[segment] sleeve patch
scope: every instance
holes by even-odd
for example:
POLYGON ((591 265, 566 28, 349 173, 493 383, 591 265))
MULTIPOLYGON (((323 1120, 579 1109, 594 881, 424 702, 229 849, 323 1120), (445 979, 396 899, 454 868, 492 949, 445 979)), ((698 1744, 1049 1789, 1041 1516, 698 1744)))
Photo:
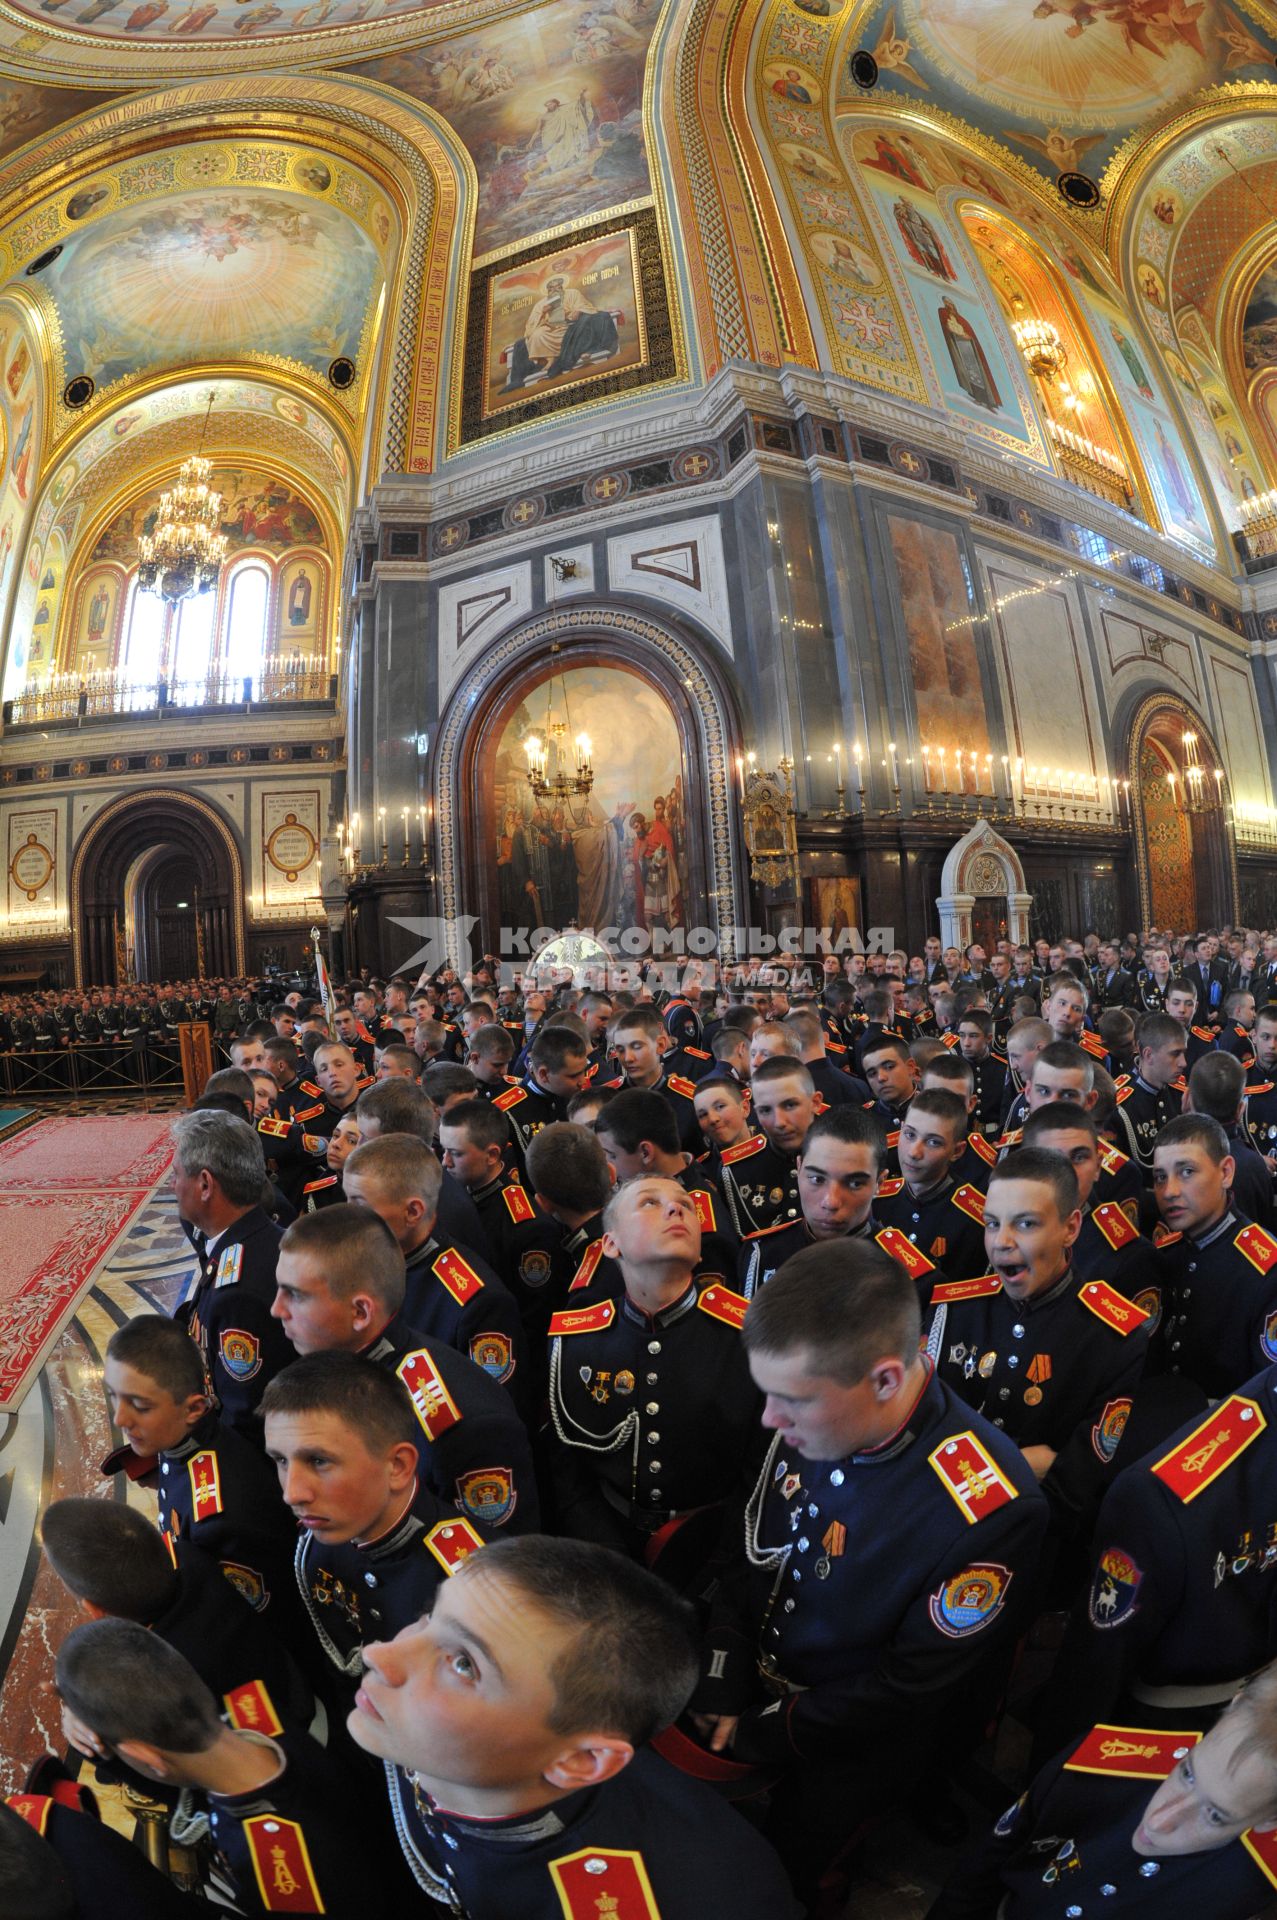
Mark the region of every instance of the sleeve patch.
POLYGON ((1137 1611, 1138 1593, 1144 1573, 1121 1547, 1109 1547, 1101 1553, 1093 1578, 1088 1599, 1088 1612, 1092 1626, 1102 1630, 1118 1627, 1137 1611))
POLYGON ((940 1632, 951 1638, 967 1638, 990 1624, 1003 1607, 1012 1577, 1011 1571, 998 1563, 980 1563, 968 1567, 944 1584, 929 1598, 930 1619, 940 1632))
POLYGON ((259 1339, 245 1329, 227 1328, 219 1334, 219 1359, 232 1378, 241 1383, 252 1379, 260 1370, 262 1364, 259 1339))
POLYGON ((1091 1432, 1092 1446, 1098 1458, 1107 1465, 1112 1462, 1129 1418, 1132 1403, 1130 1398, 1118 1398, 1108 1402, 1091 1432))
POLYGON ((511 1336, 494 1329, 479 1332, 470 1342, 469 1353, 470 1360, 500 1384, 506 1382, 514 1373, 516 1364, 511 1336))
POLYGON ((478 1525, 493 1528, 504 1525, 514 1513, 517 1502, 513 1470, 503 1466, 474 1469, 459 1476, 456 1481, 457 1505, 467 1518, 478 1525))

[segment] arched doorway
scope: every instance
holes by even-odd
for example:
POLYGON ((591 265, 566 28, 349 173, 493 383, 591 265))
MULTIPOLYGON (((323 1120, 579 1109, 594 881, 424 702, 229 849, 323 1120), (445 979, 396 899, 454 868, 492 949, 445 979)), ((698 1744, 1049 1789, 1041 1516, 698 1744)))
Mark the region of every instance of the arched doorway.
POLYGON ((122 984, 126 977, 155 981, 175 977, 233 977, 244 972, 243 875, 239 851, 225 822, 207 802, 176 791, 155 791, 115 802, 94 821, 76 851, 71 874, 76 984, 122 984))
MULTIPOLYGON (((667 625, 628 609, 585 605, 539 615, 503 640, 457 685, 443 719, 434 774, 440 844, 440 908, 448 925, 461 913, 478 915, 484 946, 494 947, 507 910, 518 907, 517 925, 534 931, 543 878, 558 909, 575 893, 571 922, 633 926, 654 934, 662 920, 727 936, 740 919, 743 890, 729 797, 730 749, 738 738, 726 694, 711 678, 702 657, 667 625), (572 841, 571 851, 558 840, 563 863, 559 878, 537 874, 535 898, 528 894, 522 865, 515 885, 508 848, 507 801, 518 806, 521 826, 533 812, 526 774, 526 737, 544 737, 547 717, 565 727, 560 740, 570 760, 576 730, 590 732, 595 779, 588 803, 566 805, 559 830, 572 841), (628 910, 640 891, 633 820, 642 813, 653 849, 669 838, 678 875, 665 913, 628 910)), ((555 843, 554 802, 540 823, 555 843)))
POLYGON ((1144 704, 1132 725, 1130 756, 1132 806, 1142 925, 1188 931, 1232 921, 1237 916, 1237 879, 1234 843, 1229 823, 1231 796, 1222 757, 1199 716, 1184 702, 1158 695, 1144 704))

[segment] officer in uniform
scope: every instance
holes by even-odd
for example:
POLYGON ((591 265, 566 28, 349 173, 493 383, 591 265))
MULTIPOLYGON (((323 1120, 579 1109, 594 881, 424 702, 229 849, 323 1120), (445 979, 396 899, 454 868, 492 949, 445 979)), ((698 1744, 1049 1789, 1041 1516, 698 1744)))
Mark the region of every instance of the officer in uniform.
POLYGON ((874 1218, 884 1226, 896 1229, 951 1280, 963 1280, 985 1272, 982 1188, 955 1180, 954 1168, 968 1153, 966 1130, 968 1107, 961 1095, 944 1087, 917 1092, 903 1117, 898 1147, 899 1177, 883 1180, 874 1203, 874 1218))
POLYGON ((800 1217, 796 1155, 815 1116, 815 1088, 805 1065, 789 1055, 761 1061, 751 1084, 753 1117, 762 1130, 718 1155, 718 1183, 734 1227, 742 1239, 779 1224, 794 1224, 800 1217))
POLYGON ((794 1257, 751 1304, 744 1329, 751 1370, 766 1399, 763 1420, 776 1434, 745 1510, 742 1546, 724 1570, 711 1612, 693 1724, 707 1747, 694 1761, 706 1776, 720 1754, 734 1767, 780 1769, 769 1820, 801 1894, 811 1894, 847 1837, 849 1806, 860 1819, 904 1795, 943 1725, 948 1756, 958 1759, 997 1694, 1032 1587, 1048 1512, 1031 1470, 1013 1444, 955 1398, 919 1352, 920 1316, 914 1285, 882 1250, 850 1243, 813 1247, 794 1257))
POLYGON ((548 1024, 540 1028, 527 1053, 527 1062, 523 1081, 496 1096, 491 1104, 508 1120, 520 1164, 525 1164, 528 1146, 540 1127, 565 1119, 568 1102, 585 1087, 588 1076, 588 1050, 580 1035, 572 1028, 548 1024))
POLYGON ((1164 1310, 1155 1356, 1161 1369, 1196 1382, 1206 1394, 1218 1398, 1231 1392, 1256 1369, 1277 1358, 1277 1239, 1235 1211, 1230 1194, 1234 1166, 1223 1127, 1208 1115, 1180 1114, 1162 1133, 1155 1147, 1153 1185, 1163 1229, 1156 1237, 1164 1310))
MULTIPOLYGON (((945 1051, 934 1056, 923 1068, 917 1090, 953 1092, 962 1100, 968 1125, 974 1113, 975 1103, 973 1072, 957 1051, 945 1051)), ((998 1159, 998 1146, 973 1128, 967 1132, 964 1149, 952 1166, 950 1176, 957 1187, 970 1186, 983 1194, 990 1174, 998 1159)), ((897 1165, 899 1160, 899 1144, 897 1140, 897 1165)))
POLYGON ((506 1390, 484 1371, 442 1341, 427 1339, 401 1316, 406 1275, 403 1256, 388 1228, 371 1209, 343 1205, 317 1217, 303 1218, 290 1227, 281 1245, 274 1310, 298 1355, 341 1350, 360 1355, 393 1374, 408 1390, 417 1421, 418 1479, 430 1501, 454 1506, 489 1532, 504 1526, 512 1531, 535 1530, 540 1516, 529 1439, 506 1390))
POLYGON ((1186 1031, 1166 1014, 1143 1015, 1136 1029, 1137 1065, 1128 1098, 1122 1104, 1133 1134, 1138 1160, 1146 1181, 1151 1177, 1154 1144, 1165 1126, 1182 1111, 1187 1049, 1186 1031))
POLYGON ((1001 1816, 988 1839, 962 1863, 926 1920, 1035 1920, 1115 1911, 1160 1920, 1244 1920, 1272 1909, 1277 1879, 1277 1794, 1273 1784, 1277 1750, 1277 1674, 1271 1666, 1256 1677, 1219 1722, 1202 1738, 1200 1717, 1188 1709, 1170 1732, 1144 1724, 1098 1725, 1039 1772, 1027 1793, 1001 1816))
POLYGON ((991 1271, 982 1278, 934 1286, 927 1348, 943 1379, 1021 1447, 1051 1506, 1053 1533, 1060 1542, 1084 1538, 1099 1506, 1146 1358, 1149 1338, 1144 1313, 1103 1279, 1084 1282, 1072 1270, 1070 1252, 1081 1225, 1077 1180, 1067 1159, 1046 1150, 1021 1147, 994 1169, 985 1203, 985 1248, 991 1271))
POLYGON ((246 1121, 221 1112, 194 1112, 176 1117, 172 1129, 174 1140, 173 1183, 180 1216, 203 1236, 197 1280, 176 1314, 199 1345, 206 1372, 226 1422, 257 1443, 261 1439, 255 1411, 269 1378, 292 1357, 271 1313, 280 1230, 258 1204, 266 1175, 261 1143, 246 1121))
POLYGON ((279 1496, 275 1477, 258 1446, 221 1420, 210 1404, 200 1355, 183 1329, 162 1315, 140 1315, 117 1330, 106 1348, 104 1375, 112 1419, 127 1443, 102 1462, 103 1474, 123 1473, 156 1490, 160 1531, 174 1544, 189 1539, 220 1566, 225 1577, 247 1602, 283 1634, 289 1629, 292 1606, 291 1565, 294 1528, 279 1496))
POLYGON ((372 1078, 361 1070, 359 1062, 349 1047, 340 1042, 324 1042, 315 1050, 312 1060, 313 1074, 323 1093, 322 1110, 308 1119, 306 1131, 326 1137, 331 1134, 342 1114, 354 1111, 362 1093, 374 1084, 372 1078))
POLYGON ((1100 1278, 1141 1308, 1148 1318, 1149 1338, 1156 1333, 1161 1313, 1161 1272, 1154 1245, 1137 1230, 1126 1206, 1098 1198, 1106 1143, 1100 1140, 1092 1115, 1072 1103, 1053 1102, 1036 1109, 1025 1123, 1023 1145, 1059 1153, 1069 1160, 1078 1183, 1082 1225, 1072 1251, 1072 1269, 1084 1282, 1100 1278))
POLYGON ((1007 1075, 1007 1062, 993 1050, 993 1021, 990 1012, 977 1008, 970 1008, 961 1015, 958 1024, 959 1051, 973 1069, 976 1097, 975 1120, 976 1129, 987 1137, 996 1136, 1001 1130, 1000 1120, 1007 1075))
POLYGON ((883 1033, 864 1047, 861 1057, 863 1073, 875 1097, 873 1106, 869 1109, 881 1122, 886 1132, 887 1150, 886 1167, 892 1178, 899 1173, 898 1154, 899 1134, 904 1115, 917 1089, 918 1074, 907 1043, 898 1035, 883 1033))
POLYGON ((401 1887, 394 1856, 380 1844, 362 1783, 306 1734, 283 1725, 265 1688, 248 1689, 228 1703, 227 1723, 219 1717, 218 1704, 187 1661, 136 1623, 105 1619, 79 1626, 63 1643, 56 1658, 56 1685, 67 1710, 135 1771, 184 1793, 169 1830, 179 1845, 207 1836, 213 1849, 206 1887, 219 1904, 243 1913, 341 1914, 395 1910, 401 1887))
POLYGON ((456 1510, 428 1493, 419 1483, 416 1422, 406 1389, 392 1374, 355 1354, 335 1351, 305 1355, 281 1376, 264 1403, 265 1443, 300 1529, 295 1552, 296 1583, 327 1666, 329 1700, 342 1711, 350 1710, 350 1688, 362 1670, 361 1649, 366 1642, 393 1636, 428 1611, 436 1589, 456 1559, 483 1546, 485 1537, 456 1510), (322 1451, 324 1470, 316 1469, 315 1456, 322 1451))
POLYGON ((695 1677, 695 1654, 686 1606, 647 1571, 582 1541, 540 1538, 500 1542, 463 1561, 437 1594, 433 1615, 394 1644, 366 1648, 366 1670, 349 1726, 356 1742, 386 1763, 396 1828, 413 1877, 438 1911, 480 1920, 703 1920, 707 1914, 730 1913, 734 1920, 797 1920, 798 1911, 778 1863, 761 1838, 707 1787, 683 1777, 650 1750, 649 1741, 679 1712, 695 1677), (432 1678, 447 1661, 471 1683, 446 1700, 432 1678), (494 1656, 500 1663, 501 1685, 484 1685, 494 1656))
POLYGON ((828 1109, 811 1124, 798 1157, 798 1189, 801 1213, 798 1221, 782 1223, 751 1236, 741 1245, 738 1269, 741 1294, 751 1300, 794 1254, 817 1243, 847 1239, 869 1241, 875 1237, 920 1283, 935 1270, 894 1226, 879 1230, 874 1211, 884 1150, 882 1131, 873 1116, 859 1108, 828 1109))
POLYGON ((442 1341, 464 1354, 510 1390, 520 1406, 526 1406, 525 1379, 517 1376, 526 1345, 518 1306, 512 1294, 482 1257, 438 1235, 439 1196, 444 1174, 439 1162, 425 1143, 406 1135, 392 1135, 362 1144, 348 1159, 342 1180, 348 1198, 357 1205, 370 1206, 390 1227, 406 1260, 405 1320, 428 1338, 442 1341))
MULTIPOLYGON (((743 1457, 756 1435, 760 1405, 739 1340, 746 1302, 719 1279, 697 1280, 701 1235, 695 1202, 675 1180, 639 1175, 619 1188, 605 1211, 604 1251, 621 1267, 622 1293, 558 1312, 550 1320, 549 1395, 553 1436, 549 1442, 549 1470, 558 1524, 563 1532, 623 1551, 653 1566, 692 1515, 718 1506, 735 1487, 743 1457)), ((696 1550, 681 1540, 678 1555, 685 1577, 707 1546, 702 1525, 696 1550)))
POLYGON ((1277 1366, 1271 1366, 1206 1413, 1200 1408, 1160 1445, 1118 1473, 1100 1509, 1089 1578, 1042 1706, 1034 1752, 1044 1758, 1096 1717, 1120 1723, 1180 1726, 1187 1711, 1213 1717, 1272 1651, 1272 1620, 1277 1588, 1277 1366))

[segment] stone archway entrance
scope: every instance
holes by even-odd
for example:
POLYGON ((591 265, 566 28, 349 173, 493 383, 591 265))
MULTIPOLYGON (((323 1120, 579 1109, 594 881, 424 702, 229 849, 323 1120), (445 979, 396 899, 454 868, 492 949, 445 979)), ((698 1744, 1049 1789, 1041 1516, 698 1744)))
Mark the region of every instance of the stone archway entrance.
POLYGON ((983 818, 950 849, 941 873, 942 893, 936 898, 942 944, 963 950, 976 940, 990 953, 1001 938, 1019 945, 1027 942, 1031 900, 1018 854, 983 818))
POLYGON ((154 791, 113 803, 90 827, 76 851, 71 874, 76 984, 123 984, 127 977, 155 981, 177 976, 234 977, 244 972, 243 875, 239 851, 225 823, 207 802, 174 791, 154 791))
POLYGON ((1189 931, 1236 918, 1237 887, 1235 849, 1227 820, 1230 795, 1223 763, 1214 741, 1196 713, 1180 700, 1160 697, 1147 702, 1135 718, 1131 735, 1132 817, 1135 833, 1141 924, 1189 931))

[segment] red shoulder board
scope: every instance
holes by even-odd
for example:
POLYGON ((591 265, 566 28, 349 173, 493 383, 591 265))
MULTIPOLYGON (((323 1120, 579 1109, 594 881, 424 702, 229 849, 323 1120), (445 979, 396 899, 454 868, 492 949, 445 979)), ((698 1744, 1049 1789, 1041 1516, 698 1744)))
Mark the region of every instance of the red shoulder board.
POLYGON ((929 1457, 929 1462, 968 1521, 974 1525, 1018 1496, 1016 1489, 1002 1473, 974 1433, 969 1430, 944 1440, 929 1457))
POLYGON ((603 1251, 603 1241, 601 1237, 591 1243, 581 1261, 569 1287, 568 1292, 585 1289, 592 1279, 602 1257, 603 1251))
POLYGON ((251 1730, 273 1738, 283 1733, 283 1727, 276 1714, 267 1689, 259 1680, 242 1684, 223 1696, 227 1714, 233 1727, 239 1730, 251 1730))
POLYGON ((303 1195, 325 1190, 336 1184, 338 1179, 336 1173, 307 1182, 302 1189, 303 1195))
POLYGON ((419 1424, 432 1442, 461 1420, 462 1415, 441 1380, 427 1351, 419 1349, 407 1354, 395 1371, 397 1376, 409 1392, 419 1424))
POLYGON ((996 1148, 1012 1148, 1022 1143, 1024 1130, 1022 1126, 1005 1132, 996 1144, 996 1148))
POLYGON ((697 1300, 698 1308, 715 1318, 737 1329, 743 1325, 748 1303, 744 1297, 715 1282, 704 1289, 697 1300))
POLYGON ((7 1795, 6 1803, 43 1838, 45 1834, 50 1811, 54 1803, 50 1797, 23 1793, 7 1795))
POLYGON ((301 1110, 293 1111, 293 1121, 298 1124, 321 1116, 325 1110, 325 1103, 321 1101, 301 1110))
POLYGON ((1277 1887, 1277 1831, 1270 1830, 1261 1832, 1249 1828, 1240 1835, 1241 1842, 1270 1882, 1277 1887))
POLYGON ((813 1109, 817 1117, 830 1110, 828 1104, 818 1092, 814 1097, 813 1109))
POLYGON ((548 1863, 565 1920, 598 1920, 602 1914, 611 1920, 660 1920, 660 1913, 641 1853, 592 1847, 548 1863))
POLYGON ((717 1223, 712 1194, 707 1189, 696 1189, 689 1192, 694 1205, 702 1233, 713 1233, 717 1231, 717 1223))
POLYGON ((677 1075, 669 1075, 665 1083, 667 1088, 689 1099, 694 1097, 696 1087, 693 1081, 685 1077, 677 1075))
POLYGON ((967 1184, 958 1187, 950 1197, 952 1204, 976 1223, 983 1225, 984 1215, 984 1196, 975 1188, 967 1184))
POLYGON ((1117 1089, 1115 1096, 1115 1101, 1118 1106, 1125 1103, 1133 1094, 1134 1090, 1133 1084, 1128 1084, 1117 1089))
POLYGON ((1124 1336, 1129 1335, 1146 1322, 1150 1316, 1102 1279, 1084 1284, 1078 1295, 1079 1302, 1098 1318, 1124 1336))
POLYGON ((423 1543, 450 1577, 463 1561, 485 1545, 483 1538, 464 1518, 442 1521, 427 1533, 423 1543))
POLYGON ((766 1228, 753 1230, 743 1236, 743 1240, 748 1243, 752 1243, 775 1234, 790 1230, 796 1223, 790 1220, 782 1220, 766 1228))
POLYGON ((949 1031, 946 1031, 938 1035, 945 1047, 951 1049, 956 1048, 959 1044, 959 1039, 957 1035, 949 1031))
POLYGON ((299 1824, 270 1813, 247 1818, 242 1823, 264 1911, 305 1914, 323 1913, 325 1909, 318 1889, 302 1829, 299 1824))
POLYGON ((989 1166, 995 1165, 997 1161, 997 1148, 983 1135, 972 1131, 967 1138, 968 1146, 989 1166))
POLYGON ((193 1520, 197 1523, 222 1513, 223 1507, 216 1450, 207 1449, 194 1454, 187 1464, 192 1493, 193 1520))
POLYGON ((1139 1239, 1139 1235, 1119 1206, 1112 1202, 1105 1202, 1093 1209, 1093 1218, 1097 1227, 1108 1244, 1115 1251, 1128 1244, 1139 1239))
POLYGON ((889 1131, 886 1137, 886 1144, 889 1149, 894 1149, 898 1146, 900 1137, 900 1128, 896 1128, 895 1130, 889 1131))
POLYGON ((881 1179, 877 1192, 882 1197, 893 1197, 902 1191, 904 1184, 903 1177, 881 1179))
POLYGON ((459 1305, 465 1305, 484 1285, 482 1279, 454 1249, 447 1249, 437 1257, 432 1266, 432 1270, 459 1305))
POLYGON ((502 1189, 502 1196, 512 1221, 519 1224, 534 1220, 535 1210, 527 1192, 519 1184, 512 1184, 502 1189))
POLYGON ((953 1304, 972 1299, 992 1296, 1002 1291, 1002 1283, 998 1276, 991 1274, 958 1281, 940 1283, 932 1288, 931 1305, 953 1304))
POLYGON ((590 1307, 559 1312, 552 1315, 547 1335, 552 1338, 579 1333, 603 1330, 611 1324, 616 1312, 615 1301, 604 1300, 590 1307))
POLYGON ((1216 1408, 1177 1446, 1150 1469, 1182 1502, 1188 1504, 1241 1455, 1268 1425, 1257 1403, 1236 1394, 1216 1408))
POLYGON ((888 1227, 879 1231, 875 1236, 876 1243, 903 1267, 914 1280, 936 1270, 935 1266, 900 1229, 888 1227))
POLYGON ((312 1098, 320 1100, 324 1098, 322 1089, 317 1083, 308 1079, 302 1079, 299 1083, 301 1091, 312 1098))
POLYGON ((1160 1249, 1164 1247, 1178 1243, 1182 1238, 1182 1232, 1170 1232, 1160 1220, 1155 1226, 1152 1237, 1154 1246, 1160 1249))
POLYGON ((826 1040, 826 1051, 845 1055, 847 1051, 846 1045, 827 1037, 826 1040))
POLYGON ((506 1111, 526 1099, 527 1095, 524 1089, 516 1084, 495 1099, 492 1104, 499 1110, 506 1111))
POLYGON ((1211 1028, 1194 1025, 1190 1030, 1193 1035, 1201 1040, 1214 1043, 1215 1035, 1211 1028))
POLYGON ((1234 1245, 1261 1274, 1266 1274, 1277 1260, 1277 1241, 1260 1226, 1252 1223, 1239 1231, 1234 1240, 1234 1245))
POLYGON ((763 1133, 759 1133, 723 1152, 720 1158, 720 1164, 724 1166, 731 1165, 751 1156, 764 1148, 767 1142, 763 1133))
POLYGON ((277 1138, 287 1137, 291 1123, 280 1118, 265 1117, 257 1121, 257 1128, 258 1132, 268 1137, 277 1138))
POLYGON ((702 1049, 688 1045, 683 1047, 682 1051, 690 1057, 706 1060, 713 1058, 712 1054, 702 1049))
POLYGON ((1194 1746, 1202 1737, 1199 1732, 1170 1732, 1097 1725, 1082 1741, 1065 1764, 1064 1770, 1152 1780, 1165 1780, 1183 1756, 1185 1749, 1194 1746))
POLYGON ((1116 1173, 1129 1164, 1129 1157, 1110 1143, 1100 1142, 1099 1157, 1104 1172, 1116 1173))
MULTIPOLYGON (((1245 1090, 1247 1098, 1253 1095, 1267 1094, 1272 1091, 1275 1083, 1267 1082, 1250 1086, 1245 1090)), ((1268 1836, 1262 1836, 1265 1840, 1268 1836)))
POLYGON ((1079 1044, 1094 1057, 1105 1057, 1108 1051, 1099 1035, 1088 1029, 1083 1029, 1079 1038, 1079 1044))

